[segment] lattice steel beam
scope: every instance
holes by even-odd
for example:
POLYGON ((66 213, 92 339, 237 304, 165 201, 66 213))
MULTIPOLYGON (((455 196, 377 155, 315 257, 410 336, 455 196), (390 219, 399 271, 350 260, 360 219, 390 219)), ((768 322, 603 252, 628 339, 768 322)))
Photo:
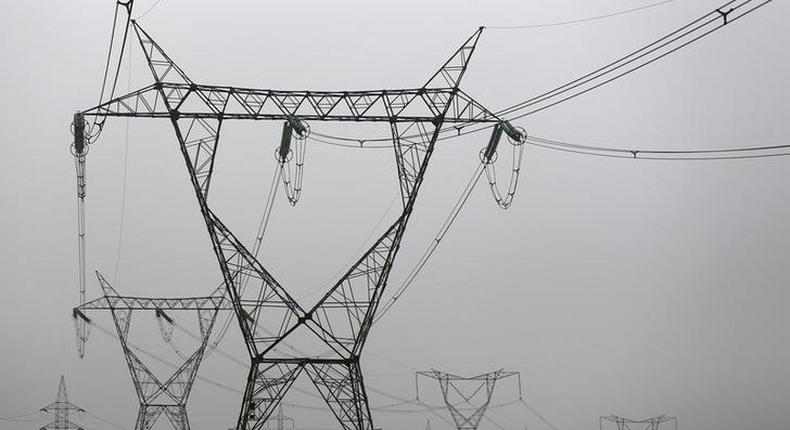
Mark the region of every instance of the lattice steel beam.
POLYGON ((599 424, 601 430, 613 429, 620 430, 656 430, 667 429, 673 426, 674 430, 677 430, 677 418, 664 415, 656 417, 638 420, 625 418, 613 415, 600 417, 599 424), (667 424, 665 427, 663 424, 667 424))
POLYGON ((219 289, 212 295, 203 297, 171 298, 158 298, 123 296, 118 293, 100 273, 95 272, 104 293, 102 297, 88 302, 73 309, 73 317, 88 324, 93 323, 85 312, 99 310, 109 310, 113 318, 124 355, 139 402, 139 408, 134 430, 149 430, 163 414, 176 430, 190 430, 186 407, 193 383, 206 350, 207 344, 219 311, 233 308, 224 298, 224 292, 219 289), (176 371, 166 379, 159 379, 135 352, 135 348, 128 341, 133 311, 154 311, 157 317, 171 319, 164 311, 194 311, 197 315, 200 334, 200 344, 184 361, 176 371))
MULTIPOLYGON (((133 27, 154 80, 154 84, 81 112, 86 116, 162 118, 171 121, 214 251, 252 363, 238 423, 238 430, 260 430, 298 376, 304 372, 313 383, 344 429, 372 430, 373 426, 359 361, 439 134, 445 123, 502 122, 496 116, 461 90, 459 86, 482 31, 478 28, 421 88, 359 91, 285 91, 196 84, 140 25, 134 22, 133 27), (311 309, 303 308, 225 225, 207 202, 219 138, 225 120, 277 120, 292 124, 301 124, 305 121, 365 121, 386 123, 390 126, 403 206, 399 216, 375 243, 311 309), (278 346, 299 336, 329 350, 329 356, 283 356, 278 346)), ((156 305, 152 302, 136 304, 141 307, 156 305)), ((284 149, 290 135, 284 134, 284 149)), ((129 298, 115 297, 118 303, 129 298)))
POLYGON ((521 396, 520 374, 517 372, 500 370, 470 377, 465 377, 432 369, 434 370, 416 372, 415 381, 418 399, 419 397, 419 377, 438 380, 445 404, 458 430, 476 430, 484 416, 490 404, 495 386, 498 381, 516 375, 519 379, 519 396, 521 396))
POLYGON ((54 417, 53 421, 40 428, 42 430, 83 430, 83 428, 69 419, 72 412, 84 412, 83 409, 69 402, 65 382, 64 376, 61 376, 55 402, 43 407, 40 411, 54 417))

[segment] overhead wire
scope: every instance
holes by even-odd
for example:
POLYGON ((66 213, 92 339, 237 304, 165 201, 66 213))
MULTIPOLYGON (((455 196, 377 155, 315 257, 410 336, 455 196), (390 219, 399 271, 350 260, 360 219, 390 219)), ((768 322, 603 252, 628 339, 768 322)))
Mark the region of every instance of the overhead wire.
POLYGON ((0 417, 0 420, 5 421, 12 421, 25 422, 32 421, 34 420, 22 420, 22 417, 23 418, 38 414, 41 411, 37 410, 35 410, 28 413, 11 416, 5 417, 0 417))
MULTIPOLYGON (((759 0, 731 0, 714 10, 660 38, 587 74, 531 98, 499 110, 494 114, 509 120, 520 119, 580 96, 640 69, 708 35, 764 6, 774 0, 764 0, 746 10, 740 10, 759 0), (581 89, 557 100, 555 98, 581 87, 581 89), (513 116, 509 115, 532 107, 529 111, 513 116), (667 50, 653 57, 647 57, 665 48, 667 50), (533 107, 538 103, 545 103, 541 106, 533 107), (619 72, 620 70, 630 66, 626 71, 619 72), (679 42, 675 47, 669 45, 679 42), (703 31, 712 24, 712 28, 703 31), (615 77, 607 77, 614 73, 615 77), (590 87, 582 87, 590 83, 590 87), (689 37, 689 40, 680 40, 689 37), (642 60, 641 64, 636 62, 642 60)), ((364 145, 371 142, 392 142, 390 137, 365 138, 341 136, 313 132, 316 136, 341 142, 357 142, 361 148, 388 147, 389 145, 364 145)), ((492 125, 475 127, 473 122, 441 130, 442 135, 437 140, 447 140, 489 129, 492 125), (455 134, 447 135, 454 130, 455 134)))
POLYGON ((157 7, 162 0, 155 0, 153 4, 146 10, 135 18, 135 20, 138 20, 144 17, 157 7))
MULTIPOLYGON (((113 277, 113 284, 117 283, 119 274, 124 235, 125 218, 126 210, 129 155, 129 147, 130 127, 131 119, 127 117, 126 120, 124 136, 124 153, 122 175, 121 203, 119 224, 118 241, 113 277)), ((127 91, 131 91, 132 67, 131 56, 128 56, 127 65, 127 91)), ((128 43, 131 45, 131 38, 128 43)))
POLYGON ((560 430, 559 428, 549 421, 547 419, 524 400, 520 398, 520 402, 533 414, 537 417, 552 430, 560 430))
MULTIPOLYGON (((120 49, 111 88, 109 95, 108 100, 112 100, 115 93, 123 61, 131 21, 131 17, 133 5, 133 0, 128 0, 124 3, 119 0, 116 0, 116 4, 106 64, 98 105, 101 105, 106 91, 108 81, 108 77, 114 49, 115 37, 117 30, 118 15, 121 5, 128 11, 124 28, 122 40, 120 44, 120 49)), ((96 116, 89 130, 89 140, 95 140, 102 131, 106 116, 96 116), (98 126, 98 130, 94 132, 94 126, 98 126)))
POLYGON ((84 411, 86 415, 87 415, 105 424, 107 424, 122 430, 130 430, 129 428, 113 422, 104 418, 87 411, 84 411))
POLYGON ((384 317, 413 282, 436 250, 450 228, 455 221, 482 175, 486 166, 486 162, 481 162, 475 170, 467 183, 458 199, 439 230, 416 264, 408 274, 403 282, 398 288, 393 295, 384 305, 373 321, 374 325, 384 317))
POLYGON ((661 6, 674 1, 675 0, 664 0, 661 1, 637 7, 599 15, 582 18, 544 23, 510 26, 485 26, 486 29, 501 30, 524 29, 530 29, 551 27, 582 23, 606 19, 612 17, 633 13, 661 6))

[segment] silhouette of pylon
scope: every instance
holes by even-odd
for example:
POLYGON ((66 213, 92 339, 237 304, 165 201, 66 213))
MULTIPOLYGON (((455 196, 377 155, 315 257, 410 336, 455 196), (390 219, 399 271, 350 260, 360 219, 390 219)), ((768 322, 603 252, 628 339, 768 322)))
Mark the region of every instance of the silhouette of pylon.
POLYGON ((669 429, 671 425, 674 430, 677 430, 677 421, 676 417, 671 417, 664 415, 651 418, 637 420, 624 418, 614 415, 608 415, 610 416, 600 417, 599 421, 600 429, 605 430, 660 430, 669 429), (668 424, 666 427, 662 424, 668 424))
POLYGON ((195 82, 136 21, 131 23, 154 80, 152 84, 105 102, 80 113, 87 117, 117 117, 160 118, 171 123, 221 271, 251 362, 237 426, 238 430, 261 430, 300 374, 306 374, 344 430, 373 430, 373 423, 360 365, 360 357, 370 331, 437 140, 444 126, 450 124, 493 124, 506 122, 460 89, 460 84, 484 28, 476 30, 420 88, 341 91, 273 90, 210 85, 195 82), (209 203, 208 195, 214 171, 214 161, 223 124, 231 120, 280 121, 284 123, 279 155, 285 159, 298 128, 309 131, 307 121, 379 122, 390 128, 403 210, 386 231, 345 273, 312 308, 303 308, 220 219, 209 203), (278 348, 294 341, 328 349, 328 354, 298 353, 294 355, 283 354, 278 348))
POLYGON ((432 369, 434 370, 417 372, 415 378, 417 396, 419 400, 419 376, 438 380, 445 404, 458 430, 476 430, 485 414, 490 404, 496 383, 500 380, 508 377, 515 376, 519 377, 519 398, 521 398, 521 392, 520 373, 516 372, 500 370, 470 377, 464 377, 432 369))
POLYGON ((228 310, 232 309, 224 298, 224 292, 218 288, 211 296, 172 298, 121 296, 100 273, 95 272, 104 293, 102 297, 88 302, 72 310, 75 318, 80 318, 91 324, 92 322, 85 312, 92 310, 109 310, 113 318, 121 345, 139 401, 139 410, 134 430, 149 430, 164 414, 176 430, 190 430, 186 407, 189 395, 207 346, 218 312, 224 309, 228 310), (187 357, 172 375, 165 379, 159 379, 137 355, 128 341, 132 313, 139 310, 153 311, 158 320, 164 311, 193 311, 197 313, 200 335, 200 343, 191 355, 187 357))
POLYGON ((42 427, 41 430, 83 430, 82 427, 70 421, 70 412, 84 412, 83 409, 69 402, 65 382, 65 377, 61 375, 55 402, 54 402, 40 409, 42 411, 54 417, 54 421, 42 427))

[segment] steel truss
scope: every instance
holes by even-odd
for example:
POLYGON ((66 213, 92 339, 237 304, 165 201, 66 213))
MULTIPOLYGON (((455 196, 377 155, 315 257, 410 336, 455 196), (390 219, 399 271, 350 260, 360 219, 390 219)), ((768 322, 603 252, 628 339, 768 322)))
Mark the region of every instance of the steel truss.
POLYGON ((70 412, 84 412, 83 409, 69 402, 65 382, 64 376, 61 376, 59 384, 57 396, 55 402, 43 407, 40 411, 48 414, 54 417, 53 421, 40 428, 40 430, 84 430, 81 426, 70 421, 70 412))
POLYGON ((434 379, 439 382, 444 401, 458 430, 476 430, 484 416, 490 404, 495 386, 499 380, 514 376, 519 377, 519 398, 521 398, 520 372, 499 370, 471 377, 464 377, 433 369, 434 370, 416 372, 415 379, 418 400, 419 398, 419 376, 434 379))
POLYGON ((89 324, 93 321, 85 313, 92 310, 109 310, 113 318, 121 345, 139 401, 139 411, 134 430, 147 430, 153 427, 159 418, 164 414, 176 430, 190 430, 186 407, 189 395, 207 346, 218 312, 233 309, 224 298, 224 292, 218 288, 212 295, 203 297, 165 298, 156 298, 125 296, 120 295, 99 272, 95 272, 103 291, 103 296, 74 308, 73 315, 76 320, 81 320, 89 324), (163 380, 156 377, 137 355, 128 341, 132 311, 154 311, 158 319, 163 317, 172 320, 167 311, 193 311, 197 312, 200 334, 200 343, 194 351, 172 375, 163 380))
POLYGON ((664 415, 652 418, 638 420, 628 419, 613 415, 602 417, 599 418, 599 425, 601 430, 607 429, 626 430, 661 430, 663 423, 672 423, 668 425, 674 425, 674 430, 677 430, 677 421, 676 417, 671 417, 664 415))
POLYGON ((360 365, 360 358, 440 131, 445 123, 505 123, 461 90, 459 85, 482 32, 479 28, 422 87, 418 88, 364 91, 289 91, 196 84, 135 21, 131 22, 155 81, 152 85, 118 97, 82 112, 83 116, 108 117, 162 118, 171 120, 240 328, 252 361, 238 422, 238 430, 260 430, 302 372, 310 379, 344 429, 373 430, 373 424, 360 365), (292 124, 304 121, 363 121, 388 123, 391 130, 403 208, 397 219, 364 255, 352 265, 315 306, 304 309, 225 225, 207 203, 221 128, 225 120, 277 120, 292 124), (304 338, 329 350, 329 356, 285 356, 276 348, 295 338, 304 338))

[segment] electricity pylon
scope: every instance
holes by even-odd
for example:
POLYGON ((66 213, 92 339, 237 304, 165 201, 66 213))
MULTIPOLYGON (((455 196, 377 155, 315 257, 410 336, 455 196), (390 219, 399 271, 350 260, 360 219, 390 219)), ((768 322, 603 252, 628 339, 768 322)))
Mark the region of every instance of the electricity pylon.
POLYGON ((438 137, 445 124, 493 124, 495 131, 484 156, 491 160, 503 131, 512 139, 523 142, 526 135, 471 98, 459 86, 483 29, 479 29, 421 86, 416 88, 354 91, 299 91, 243 88, 202 84, 194 82, 137 22, 130 21, 154 79, 154 83, 79 113, 85 117, 124 117, 165 119, 171 122, 231 301, 251 360, 251 364, 237 426, 238 430, 260 430, 299 376, 306 374, 344 429, 373 430, 373 424, 360 366, 360 357, 373 322, 438 137), (403 207, 401 213, 380 238, 345 273, 313 307, 304 309, 229 229, 209 205, 208 197, 222 125, 231 120, 280 121, 285 123, 277 159, 284 160, 290 155, 292 139, 304 138, 309 131, 306 121, 356 121, 385 123, 391 131, 403 207), (300 354, 296 356, 283 354, 276 348, 294 340, 303 340, 329 350, 328 355, 300 354))
POLYGON ((269 421, 268 428, 271 429, 281 430, 294 429, 295 427, 295 422, 293 418, 285 415, 283 411, 283 407, 282 402, 278 407, 277 414, 272 416, 269 421))
POLYGON ((56 401, 42 408, 41 411, 46 413, 54 417, 54 421, 42 427, 41 430, 83 430, 82 427, 70 421, 69 416, 71 412, 84 412, 83 409, 69 402, 65 382, 64 376, 61 376, 58 389, 56 401))
POLYGON ((224 309, 231 310, 230 306, 224 298, 224 293, 219 289, 209 296, 201 297, 169 298, 156 298, 125 296, 120 295, 99 272, 95 272, 104 293, 102 297, 85 303, 73 309, 73 317, 89 325, 93 322, 85 313, 90 310, 109 310, 113 318, 122 349, 127 363, 139 402, 139 410, 134 430, 149 430, 164 413, 176 430, 190 430, 186 407, 189 395, 207 346, 218 312, 224 309), (143 362, 134 351, 135 347, 128 342, 132 313, 138 310, 155 312, 157 319, 163 318, 172 319, 166 312, 181 311, 193 311, 197 313, 200 335, 200 343, 194 351, 172 375, 165 379, 159 379, 143 362))
POLYGON ((674 425, 674 430, 677 430, 677 421, 676 417, 671 417, 664 415, 652 418, 638 420, 628 419, 613 415, 602 417, 599 420, 600 429, 603 430, 607 429, 626 430, 659 430, 674 425), (667 426, 661 426, 665 423, 672 423, 667 426))
POLYGON ((519 399, 522 399, 520 376, 519 372, 499 370, 471 377, 464 377, 440 371, 434 370, 416 372, 415 381, 417 396, 419 400, 419 376, 437 380, 439 382, 444 401, 458 430, 476 430, 485 414, 490 403, 496 383, 500 380, 513 376, 518 376, 519 394, 519 399))

